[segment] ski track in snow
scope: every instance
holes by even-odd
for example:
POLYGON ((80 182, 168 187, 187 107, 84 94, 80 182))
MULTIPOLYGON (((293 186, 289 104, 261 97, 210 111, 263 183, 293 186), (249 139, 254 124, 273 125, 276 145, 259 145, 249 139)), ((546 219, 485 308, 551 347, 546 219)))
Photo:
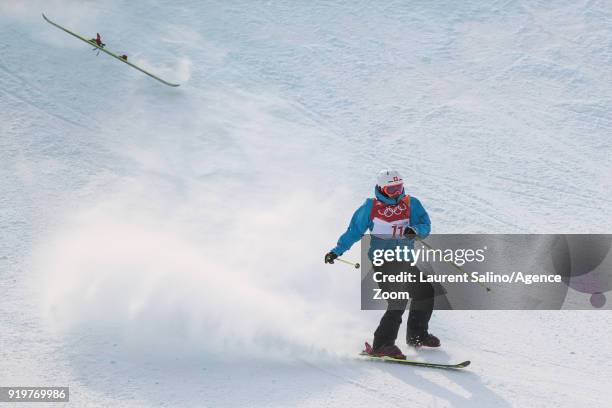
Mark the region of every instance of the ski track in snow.
POLYGON ((388 165, 404 172, 410 192, 427 206, 437 233, 607 233, 612 228, 612 184, 610 132, 612 128, 612 8, 607 1, 385 2, 208 2, 180 1, 83 3, 65 0, 21 2, 10 0, 0 4, 0 232, 0 385, 71 385, 71 407, 225 406, 538 407, 598 406, 611 399, 612 317, 606 312, 435 312, 430 329, 442 338, 443 350, 410 351, 410 357, 443 362, 472 360, 470 368, 455 372, 360 362, 352 358, 378 322, 380 312, 360 312, 350 268, 322 266, 321 257, 336 240, 354 210, 371 191, 375 172, 388 165), (39 12, 87 36, 100 31, 111 50, 126 53, 166 80, 185 82, 172 90, 104 55, 97 57, 89 49, 43 21, 39 12), (240 294, 225 304, 218 293, 234 284, 240 294), (229 246, 246 250, 249 254, 230 260, 229 246), (283 238, 283 251, 260 234, 283 238), (227 200, 228 191, 246 198, 227 200))

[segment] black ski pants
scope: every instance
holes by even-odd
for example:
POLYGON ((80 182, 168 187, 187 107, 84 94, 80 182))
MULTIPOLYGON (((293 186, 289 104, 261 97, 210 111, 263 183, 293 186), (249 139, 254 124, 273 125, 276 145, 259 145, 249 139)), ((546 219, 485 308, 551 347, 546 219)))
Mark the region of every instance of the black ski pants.
POLYGON ((417 267, 412 266, 408 263, 396 262, 388 262, 379 267, 374 267, 374 271, 380 271, 384 275, 395 275, 405 271, 415 274, 417 281, 412 283, 379 282, 378 285, 382 292, 408 292, 410 299, 387 299, 388 306, 374 334, 374 348, 389 344, 394 344, 402 322, 402 316, 409 302, 410 306, 407 323, 407 339, 412 335, 420 335, 426 333, 428 329, 428 324, 432 314, 434 305, 434 289, 432 283, 422 282, 418 279, 419 271, 417 267))

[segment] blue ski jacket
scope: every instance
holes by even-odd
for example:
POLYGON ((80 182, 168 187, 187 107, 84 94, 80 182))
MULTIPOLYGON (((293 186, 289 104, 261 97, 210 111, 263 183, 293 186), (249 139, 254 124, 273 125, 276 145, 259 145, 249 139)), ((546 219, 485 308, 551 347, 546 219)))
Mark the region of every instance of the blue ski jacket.
MULTIPOLYGON (((331 250, 340 257, 346 251, 350 249, 353 244, 360 240, 367 231, 373 229, 373 222, 371 218, 371 213, 374 202, 374 198, 368 198, 354 213, 347 230, 339 238, 336 247, 331 250)), ((410 196, 410 226, 416 233, 419 239, 424 239, 429 235, 431 230, 431 224, 430 219, 426 211, 418 199, 410 196)), ((394 248, 400 244, 406 245, 406 240, 383 240, 372 236, 370 252, 375 248, 394 248)), ((375 193, 376 199, 387 204, 398 204, 405 196, 404 192, 398 197, 394 199, 385 196, 379 190, 375 188, 375 193)), ((409 240, 408 245, 411 249, 413 246, 413 240, 409 240)))

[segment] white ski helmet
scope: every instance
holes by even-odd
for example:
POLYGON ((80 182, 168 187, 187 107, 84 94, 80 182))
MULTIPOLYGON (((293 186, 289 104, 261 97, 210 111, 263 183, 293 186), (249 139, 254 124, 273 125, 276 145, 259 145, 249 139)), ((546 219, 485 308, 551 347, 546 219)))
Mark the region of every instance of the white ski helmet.
POLYGON ((379 172, 377 179, 377 185, 383 193, 390 197, 397 197, 402 193, 403 189, 403 180, 398 171, 386 169, 379 172))
POLYGON ((381 170, 378 175, 377 180, 377 185, 382 188, 388 186, 403 184, 403 180, 401 176, 398 171, 386 169, 387 170, 381 170))

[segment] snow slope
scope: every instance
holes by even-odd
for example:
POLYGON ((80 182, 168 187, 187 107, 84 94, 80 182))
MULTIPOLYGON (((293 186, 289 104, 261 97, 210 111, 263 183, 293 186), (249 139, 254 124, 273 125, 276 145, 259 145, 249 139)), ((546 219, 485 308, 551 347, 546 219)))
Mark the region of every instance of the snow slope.
POLYGON ((380 312, 359 312, 359 278, 350 267, 322 265, 322 255, 332 246, 354 210, 371 191, 377 169, 389 165, 404 171, 410 192, 421 199, 431 214, 435 232, 586 233, 611 232, 612 6, 607 1, 426 1, 244 2, 4 0, 0 4, 0 230, 0 385, 71 385, 71 406, 213 406, 410 406, 549 407, 598 406, 611 399, 612 317, 608 312, 436 312, 430 329, 444 341, 443 350, 421 351, 417 357, 440 361, 473 360, 469 371, 458 373, 361 363, 351 358, 375 328, 380 312), (40 13, 87 36, 100 31, 107 45, 168 80, 182 82, 178 89, 166 87, 106 56, 95 57, 87 47, 41 20, 40 13))

